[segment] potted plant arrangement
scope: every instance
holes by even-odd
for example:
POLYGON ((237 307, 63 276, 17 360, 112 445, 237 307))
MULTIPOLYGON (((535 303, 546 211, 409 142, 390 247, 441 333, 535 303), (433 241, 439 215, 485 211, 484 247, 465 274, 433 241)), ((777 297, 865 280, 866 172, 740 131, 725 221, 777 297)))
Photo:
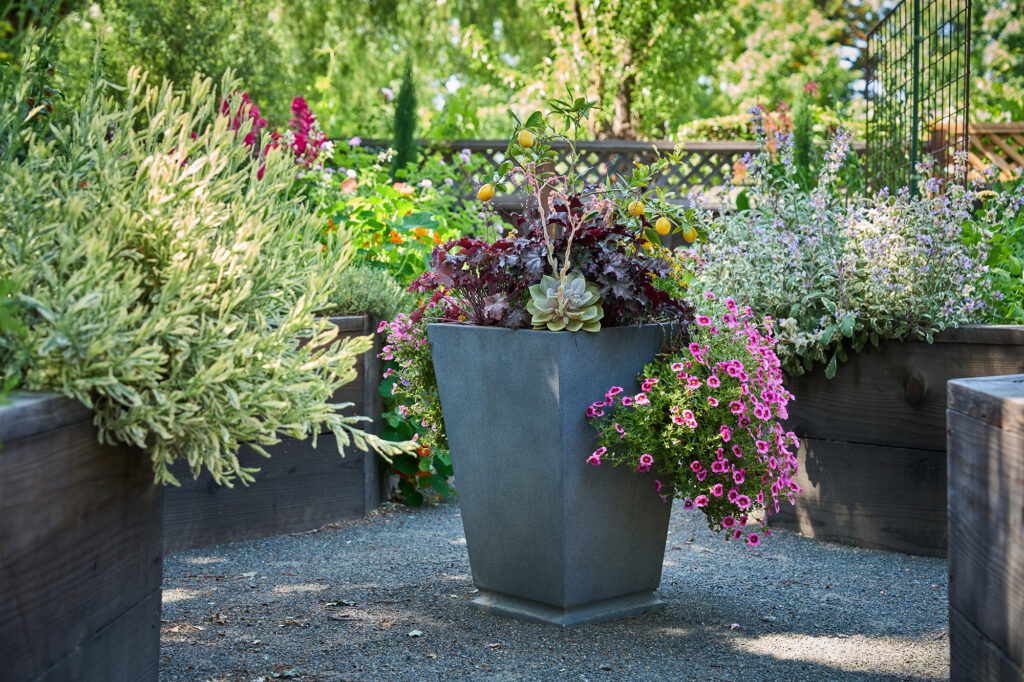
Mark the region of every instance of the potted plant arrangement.
POLYGON ((554 133, 552 121, 560 118, 575 134, 593 103, 579 99, 552 102, 553 115, 519 119, 504 162, 478 197, 487 202, 506 177, 533 196, 533 208, 508 235, 452 240, 433 249, 429 270, 412 284, 426 299, 422 308, 387 325, 386 355, 401 367, 395 387, 423 428, 421 439, 429 448, 450 450, 474 581, 481 594, 472 604, 485 611, 522 619, 567 625, 621 618, 655 609, 672 498, 705 512, 712 527, 758 545, 753 518, 792 494, 793 438, 772 420, 783 415, 789 396, 782 385, 768 324, 757 324, 746 311, 718 306, 712 295, 694 306, 682 298, 692 276, 690 255, 656 247, 659 234, 691 228, 688 213, 660 192, 646 192, 652 176, 673 161, 671 156, 635 169, 631 177, 602 187, 581 187, 574 140, 554 133), (556 173, 549 141, 556 137, 569 142, 570 162, 564 174, 556 173))
POLYGON ((285 437, 310 438, 394 455, 409 444, 386 443, 358 428, 363 417, 341 415, 331 396, 355 375, 354 359, 370 347, 370 337, 338 341, 338 329, 316 315, 348 257, 342 242, 332 243, 337 259, 321 257, 320 220, 287 194, 295 174, 294 159, 257 134, 255 122, 243 114, 240 126, 220 112, 237 87, 228 75, 219 88, 198 76, 184 91, 146 85, 145 74, 132 70, 120 101, 107 96, 101 79, 73 106, 58 109, 42 126, 36 78, 47 71, 46 52, 29 44, 0 79, 0 281, 5 281, 5 307, 18 322, 0 337, 1 385, 15 379, 23 391, 0 409, 0 600, 0 649, 6 674, 18 679, 157 679, 162 567, 162 489, 154 483, 174 483, 173 465, 183 461, 192 475, 205 471, 220 485, 252 480, 254 470, 238 460, 243 443, 262 453, 285 437))
POLYGON ((789 409, 789 427, 801 437, 799 485, 805 490, 796 506, 773 520, 777 526, 797 529, 811 537, 917 554, 945 556, 947 541, 946 444, 946 381, 957 378, 1024 372, 1024 327, 1007 324, 1020 298, 1020 264, 994 262, 997 253, 1011 251, 1023 217, 1018 192, 986 193, 963 183, 964 159, 957 159, 959 175, 946 184, 934 178, 928 163, 921 167, 920 197, 904 189, 864 194, 849 131, 839 129, 810 173, 795 158, 793 132, 782 128, 767 134, 761 109, 750 111, 762 151, 746 161, 738 209, 713 216, 708 210, 696 212, 710 233, 701 286, 711 286, 775 320, 777 352, 797 400, 789 409), (1005 275, 1007 300, 992 286, 1002 265, 1015 265, 1014 276, 1005 275), (992 309, 1005 310, 1005 316, 993 319, 992 309))

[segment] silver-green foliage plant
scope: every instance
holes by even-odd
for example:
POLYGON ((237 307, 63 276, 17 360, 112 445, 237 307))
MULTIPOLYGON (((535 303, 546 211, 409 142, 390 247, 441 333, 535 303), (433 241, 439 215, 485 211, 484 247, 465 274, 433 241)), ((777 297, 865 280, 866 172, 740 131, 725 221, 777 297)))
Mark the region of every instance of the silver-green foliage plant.
POLYGON ((100 440, 135 445, 150 455, 157 482, 177 483, 168 467, 184 459, 195 476, 206 468, 218 483, 250 482, 253 470, 240 466, 236 453, 243 442, 261 452, 284 436, 315 439, 324 425, 337 436, 338 447, 375 448, 387 457, 406 448, 365 434, 357 425, 366 417, 342 417, 330 396, 356 375, 354 360, 371 345, 369 337, 338 342, 336 329, 315 316, 349 258, 345 247, 333 251, 339 258, 323 258, 318 238, 321 220, 288 195, 296 170, 290 153, 275 148, 260 156, 243 143, 250 121, 234 132, 230 117, 217 115, 223 100, 237 88, 227 76, 219 89, 197 76, 184 92, 145 85, 145 75, 133 68, 117 103, 94 84, 63 124, 53 126, 45 141, 18 115, 24 84, 8 83, 0 94, 0 278, 14 282, 23 328, 0 339, 0 356, 6 375, 17 377, 24 389, 59 391, 94 409, 100 440))
MULTIPOLYGON (((943 328, 980 321, 990 285, 984 241, 968 245, 962 237, 962 225, 969 220, 975 192, 954 182, 943 187, 935 180, 923 182, 921 196, 914 196, 905 188, 894 192, 882 191, 868 196, 838 188, 839 171, 849 149, 850 134, 841 129, 825 156, 817 182, 809 191, 801 189, 794 177, 791 140, 783 133, 777 134, 775 159, 765 151, 750 161, 749 207, 706 220, 714 224, 701 285, 725 292, 760 314, 777 319, 778 355, 785 370, 798 375, 824 362, 826 377, 834 376, 838 361, 846 361, 847 351, 860 352, 869 342, 877 347, 882 339, 921 339, 929 342, 943 328), (783 166, 782 174, 768 170, 783 166)), ((763 128, 759 126, 761 143, 765 141, 763 128)))
POLYGON ((529 287, 531 299, 527 302, 527 310, 532 316, 531 324, 534 328, 575 332, 580 330, 594 332, 600 330, 600 320, 603 316, 599 291, 595 284, 587 282, 582 274, 574 272, 568 275, 564 282, 552 276, 544 275, 539 283, 529 287))

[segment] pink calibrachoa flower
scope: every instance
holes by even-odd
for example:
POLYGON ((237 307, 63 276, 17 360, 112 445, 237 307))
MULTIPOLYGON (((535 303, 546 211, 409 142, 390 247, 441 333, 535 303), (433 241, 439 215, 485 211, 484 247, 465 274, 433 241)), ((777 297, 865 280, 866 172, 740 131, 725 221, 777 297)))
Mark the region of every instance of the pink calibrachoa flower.
POLYGON ((763 526, 755 532, 758 540, 751 542, 746 527, 741 533, 736 526, 747 526, 749 514, 777 514, 781 500, 791 500, 799 488, 795 482, 797 461, 793 453, 798 444, 795 435, 785 431, 778 421, 792 397, 785 389, 770 320, 757 320, 730 300, 723 306, 711 296, 699 302, 696 323, 689 328, 690 340, 649 364, 639 378, 641 393, 625 396, 615 405, 610 389, 603 402, 590 405, 594 410, 609 412, 608 423, 599 428, 598 445, 613 446, 601 463, 627 464, 640 471, 653 471, 655 456, 639 449, 654 441, 666 449, 657 451, 659 478, 656 495, 671 494, 684 501, 684 508, 696 508, 705 514, 713 527, 739 533, 750 547, 768 535, 763 526), (673 426, 669 439, 664 438, 666 426, 673 426), (685 423, 689 429, 674 428, 685 423))
POLYGON ((748 544, 753 547, 756 547, 760 545, 760 539, 757 533, 751 533, 747 538, 748 544))

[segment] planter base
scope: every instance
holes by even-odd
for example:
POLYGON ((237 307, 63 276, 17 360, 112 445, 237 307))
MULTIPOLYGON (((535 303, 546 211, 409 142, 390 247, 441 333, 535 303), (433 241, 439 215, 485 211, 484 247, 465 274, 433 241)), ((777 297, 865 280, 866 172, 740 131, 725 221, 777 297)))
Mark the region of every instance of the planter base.
POLYGON ((498 593, 481 590, 481 596, 471 602, 471 606, 484 612, 525 621, 545 623, 564 627, 601 622, 631 617, 663 608, 666 603, 654 596, 653 592, 642 592, 590 603, 568 608, 558 608, 550 605, 498 593))

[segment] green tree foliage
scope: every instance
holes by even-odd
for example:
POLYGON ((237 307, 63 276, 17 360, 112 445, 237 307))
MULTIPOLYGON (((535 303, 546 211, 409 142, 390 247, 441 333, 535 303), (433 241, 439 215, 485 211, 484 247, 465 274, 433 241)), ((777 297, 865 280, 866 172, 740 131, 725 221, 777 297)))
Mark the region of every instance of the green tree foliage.
POLYGON ((1024 120, 1024 0, 974 0, 972 11, 972 84, 971 99, 972 119, 1012 120, 1019 121, 1024 120))
POLYGON ((251 481, 251 472, 240 466, 235 453, 243 442, 261 450, 284 436, 315 438, 324 425, 337 436, 339 449, 350 445, 394 455, 405 447, 380 441, 357 428, 359 417, 342 417, 330 401, 336 389, 355 377, 354 359, 369 347, 369 338, 337 342, 337 330, 315 316, 348 259, 343 249, 337 258, 321 257, 320 220, 288 195, 296 173, 292 155, 274 148, 263 158, 241 142, 252 124, 244 116, 241 130, 231 130, 229 117, 219 114, 222 101, 240 86, 227 78, 217 90, 209 79, 194 78, 185 92, 175 92, 170 83, 154 88, 137 69, 128 73, 126 90, 116 102, 96 83, 68 114, 67 122, 50 125, 50 137, 42 137, 21 112, 39 63, 22 58, 18 78, 0 82, 0 280, 12 281, 23 328, 0 337, 0 364, 27 389, 59 391, 94 409, 101 439, 137 445, 151 456, 157 481, 174 482, 168 466, 185 459, 195 475, 206 468, 218 482, 251 481))
POLYGON ((416 105, 416 92, 411 62, 407 61, 401 87, 396 101, 393 128, 393 146, 396 152, 392 160, 391 174, 392 179, 396 178, 400 169, 404 169, 410 163, 416 162, 417 154, 417 143, 415 135, 417 122, 416 105))

